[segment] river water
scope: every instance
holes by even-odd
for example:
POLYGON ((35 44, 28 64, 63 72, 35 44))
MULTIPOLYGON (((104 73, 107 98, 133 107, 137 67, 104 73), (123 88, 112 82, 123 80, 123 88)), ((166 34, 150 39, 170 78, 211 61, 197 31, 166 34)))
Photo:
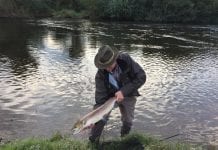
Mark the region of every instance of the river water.
MULTIPOLYGON (((102 45, 107 44, 116 46, 119 50, 130 54, 143 68, 146 72, 147 76, 147 83, 140 88, 141 95, 138 99, 136 106, 133 131, 148 134, 159 138, 163 138, 178 134, 173 140, 179 140, 184 142, 214 144, 218 144, 218 47, 218 26, 210 25, 186 25, 164 24, 149 24, 122 22, 91 22, 87 20, 32 20, 0 19, 0 137, 9 140, 13 139, 39 136, 48 137, 58 131, 67 135, 71 135, 71 128, 73 123, 80 117, 91 110, 94 103, 94 77, 97 70, 94 65, 93 60, 98 48, 102 45)), ((119 109, 112 112, 110 120, 105 129, 104 136, 113 137, 118 137, 121 124, 119 109)), ((83 134, 81 138, 87 138, 83 134)))

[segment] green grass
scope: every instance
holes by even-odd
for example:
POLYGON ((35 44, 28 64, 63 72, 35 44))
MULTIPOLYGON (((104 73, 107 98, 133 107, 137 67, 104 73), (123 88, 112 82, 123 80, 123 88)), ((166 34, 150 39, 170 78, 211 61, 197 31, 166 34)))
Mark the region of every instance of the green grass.
POLYGON ((0 147, 1 150, 93 150, 97 149, 110 150, 160 150, 201 150, 201 148, 199 147, 194 147, 193 145, 189 145, 180 143, 172 143, 160 142, 159 140, 146 136, 139 134, 133 134, 129 135, 124 138, 118 138, 111 140, 107 140, 103 142, 100 142, 98 145, 89 143, 88 141, 81 141, 64 137, 61 134, 57 133, 51 138, 49 139, 40 139, 32 138, 23 140, 19 140, 8 143, 1 146, 0 147))
POLYGON ((77 12, 73 10, 67 9, 63 9, 59 11, 54 11, 52 14, 53 17, 56 18, 80 18, 84 17, 84 12, 77 12))

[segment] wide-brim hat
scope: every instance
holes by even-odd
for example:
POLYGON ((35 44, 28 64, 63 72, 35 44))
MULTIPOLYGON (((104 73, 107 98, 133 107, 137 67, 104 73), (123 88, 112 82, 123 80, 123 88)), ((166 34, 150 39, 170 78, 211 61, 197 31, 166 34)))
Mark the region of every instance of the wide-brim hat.
POLYGON ((116 61, 118 54, 119 53, 117 49, 113 47, 113 50, 110 46, 106 45, 101 47, 100 47, 97 54, 96 55, 94 61, 96 67, 100 69, 104 69, 110 66, 116 61))

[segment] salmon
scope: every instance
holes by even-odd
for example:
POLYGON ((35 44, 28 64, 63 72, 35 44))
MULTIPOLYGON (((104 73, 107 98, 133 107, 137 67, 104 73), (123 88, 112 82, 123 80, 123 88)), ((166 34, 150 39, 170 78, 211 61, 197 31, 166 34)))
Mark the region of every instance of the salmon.
POLYGON ((73 134, 77 134, 84 130, 89 128, 93 126, 94 124, 102 119, 108 114, 111 112, 114 107, 116 100, 116 99, 117 98, 113 97, 109 99, 105 102, 105 103, 96 109, 90 112, 77 121, 76 122, 73 126, 72 131, 73 129, 73 134))

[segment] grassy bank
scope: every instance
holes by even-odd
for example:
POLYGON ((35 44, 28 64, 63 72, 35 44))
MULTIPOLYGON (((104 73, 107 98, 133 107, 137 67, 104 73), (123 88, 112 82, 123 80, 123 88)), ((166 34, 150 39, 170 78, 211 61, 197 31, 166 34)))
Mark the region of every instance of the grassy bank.
POLYGON ((59 134, 55 134, 52 138, 48 139, 38 139, 34 138, 23 140, 14 141, 0 146, 0 150, 93 150, 97 149, 110 150, 144 150, 142 149, 149 150, 200 150, 203 148, 192 146, 194 145, 190 145, 179 143, 160 142, 159 140, 144 135, 138 134, 132 134, 124 138, 120 139, 121 138, 113 139, 112 141, 106 140, 99 143, 98 145, 92 144, 87 141, 80 141, 73 139, 65 137, 59 134))

